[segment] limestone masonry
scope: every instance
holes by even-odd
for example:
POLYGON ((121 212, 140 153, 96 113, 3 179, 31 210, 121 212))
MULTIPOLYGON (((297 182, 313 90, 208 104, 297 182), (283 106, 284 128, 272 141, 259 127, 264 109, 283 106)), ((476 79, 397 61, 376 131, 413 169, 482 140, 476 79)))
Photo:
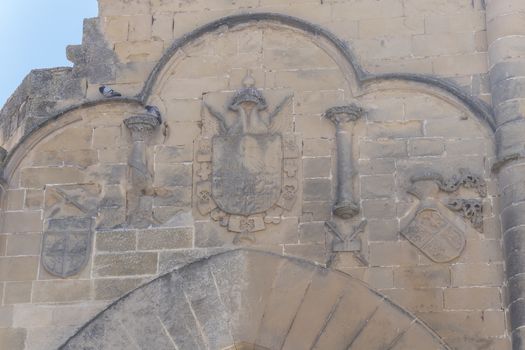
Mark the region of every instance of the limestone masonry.
POLYGON ((521 350, 525 348, 525 0, 99 0, 99 17, 85 20, 82 44, 66 48, 73 67, 31 71, 0 112, 0 346, 1 350, 96 349, 252 350, 261 349, 521 350))

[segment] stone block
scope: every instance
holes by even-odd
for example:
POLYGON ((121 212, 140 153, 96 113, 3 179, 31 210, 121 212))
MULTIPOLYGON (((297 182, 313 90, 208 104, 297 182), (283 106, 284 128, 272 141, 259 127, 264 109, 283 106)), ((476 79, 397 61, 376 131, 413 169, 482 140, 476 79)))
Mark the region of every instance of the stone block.
POLYGON ((72 184, 84 182, 85 175, 86 174, 79 169, 71 167, 64 167, 56 168, 24 168, 21 172, 21 185, 27 188, 41 188, 48 184, 72 184))
POLYGON ((389 267, 384 268, 382 267, 373 267, 366 270, 364 277, 364 281, 368 283, 372 288, 377 289, 389 289, 393 288, 393 269, 389 267))
POLYGON ((120 278, 116 279, 112 278, 105 278, 103 279, 98 279, 94 280, 94 296, 95 300, 114 300, 120 297, 139 286, 145 281, 140 278, 120 278))
POLYGON ((136 249, 136 231, 99 231, 96 235, 96 247, 97 251, 117 252, 120 251, 131 251, 136 249))
POLYGON ((382 218, 379 220, 368 220, 367 216, 368 224, 367 222, 368 239, 371 241, 397 241, 399 237, 399 223, 397 219, 388 219, 382 218))
POLYGON ((448 266, 432 265, 424 265, 422 266, 399 267, 394 270, 394 285, 398 288, 426 288, 447 287, 451 285, 451 274, 448 266))
MULTIPOLYGON (((159 254, 159 273, 165 273, 174 270, 210 255, 214 253, 214 249, 181 249, 183 250, 169 251, 161 251, 159 254)), ((223 248, 219 248, 215 250, 220 250, 223 248)))
POLYGON ((154 185, 158 187, 188 186, 192 186, 192 164, 184 164, 180 163, 178 164, 166 164, 158 165, 157 169, 156 169, 154 185))
POLYGON ((375 176, 360 176, 361 184, 361 194, 362 198, 370 199, 385 198, 393 198, 395 194, 395 184, 394 177, 389 175, 379 175, 375 176))
POLYGON ((303 202, 302 211, 302 215, 301 220, 302 222, 319 221, 325 221, 331 218, 332 204, 326 201, 322 202, 316 201, 318 202, 303 202))
POLYGON ((155 274, 157 271, 157 266, 158 254, 151 252, 139 252, 135 253, 112 254, 104 255, 99 255, 95 256, 93 271, 94 276, 100 277, 121 276, 143 275, 150 274, 155 274))
POLYGON ((102 21, 104 29, 104 33, 107 40, 112 43, 126 41, 128 40, 128 27, 129 25, 127 16, 113 16, 109 17, 103 17, 102 21))
POLYGON ((368 2, 354 1, 350 2, 334 3, 333 8, 333 19, 336 20, 353 20, 351 19, 361 20, 369 18, 386 18, 388 19, 398 17, 402 17, 404 14, 402 1, 396 0, 381 0, 374 2, 368 2))
POLYGON ((162 54, 164 49, 164 45, 162 41, 151 41, 133 41, 119 42, 115 44, 115 52, 120 61, 124 63, 135 62, 141 62, 154 61, 160 58, 162 54))
POLYGON ((335 137, 335 132, 333 126, 330 122, 319 116, 302 115, 296 117, 295 122, 295 131, 302 134, 303 140, 311 139, 315 139, 324 138, 331 139, 335 137))
POLYGON ((40 255, 40 251, 42 236, 39 232, 38 234, 19 234, 11 235, 7 237, 7 245, 6 256, 29 255, 40 255))
POLYGON ((332 140, 320 139, 304 139, 303 142, 303 157, 325 157, 330 156, 335 149, 334 149, 332 140))
POLYGON ((468 32, 466 33, 446 33, 427 35, 416 35, 412 36, 413 54, 417 56, 437 56, 451 54, 449 55, 474 52, 475 48, 473 33, 468 32))
POLYGON ((235 238, 235 234, 229 232, 224 228, 220 226, 218 222, 202 221, 196 221, 195 224, 195 248, 216 247, 233 246, 233 239, 235 238))
POLYGON ((416 248, 411 245, 407 242, 371 242, 369 246, 369 262, 371 266, 385 267, 390 266, 401 266, 414 265, 418 263, 419 257, 416 248))
POLYGON ((444 289, 444 301, 445 309, 456 310, 497 310, 503 307, 500 287, 476 287, 474 288, 448 288, 444 289))
POLYGON ((139 0, 99 0, 99 16, 120 16, 142 14, 146 14, 150 12, 151 8, 150 3, 139 0))
POLYGON ((376 122, 367 124, 367 137, 374 139, 391 139, 404 138, 419 137, 423 136, 423 129, 421 121, 410 121, 406 122, 390 122, 386 123, 382 122, 376 122))
POLYGON ((303 185, 303 199, 306 201, 327 201, 331 199, 331 191, 332 185, 330 179, 320 178, 322 179, 308 179, 304 180, 303 185))
POLYGON ((363 212, 363 216, 369 219, 392 219, 396 217, 396 203, 392 200, 387 200, 379 199, 381 200, 371 199, 366 199, 361 202, 363 212))
POLYGON ((8 235, 0 235, 0 256, 4 256, 6 255, 7 245, 7 239, 8 235))
POLYGON ((296 91, 334 90, 341 88, 344 88, 345 84, 344 79, 339 70, 335 68, 335 63, 333 69, 304 69, 292 71, 281 71, 276 77, 276 81, 277 87, 288 87, 292 88, 296 91))
POLYGON ((25 342, 27 334, 27 330, 23 328, 0 328, 0 344, 3 348, 8 349, 17 350, 21 350, 25 348, 25 342))
POLYGON ((140 231, 138 234, 138 250, 152 250, 175 249, 191 248, 193 244, 193 228, 187 227, 185 228, 152 229, 140 231))
POLYGON ((465 139, 461 140, 448 140, 445 146, 447 155, 482 155, 487 153, 487 142, 483 139, 465 139))
POLYGON ((7 306, 0 306, 0 327, 3 328, 9 328, 12 326, 13 320, 13 306, 9 305, 7 306))
POLYGON ((408 150, 409 156, 421 157, 424 156, 439 156, 443 155, 445 148, 443 140, 439 139, 414 139, 409 141, 408 146, 408 150))
POLYGON ((294 96, 294 112, 298 114, 321 115, 328 109, 336 105, 344 105, 344 94, 340 91, 306 91, 304 92, 297 92, 294 96))
MULTIPOLYGON (((226 76, 221 75, 219 76, 204 77, 191 79, 189 78, 181 78, 171 77, 166 83, 164 90, 166 93, 166 99, 181 99, 185 100, 190 99, 201 99, 204 92, 225 90, 228 86, 228 80, 226 76)), ((182 127, 185 124, 176 124, 182 127)), ((174 127, 172 131, 176 130, 174 127)))
POLYGON ((87 280, 54 280, 52 281, 37 281, 33 282, 32 300, 35 303, 64 302, 68 302, 89 300, 91 296, 91 281, 87 280))
POLYGON ((504 279, 503 264, 456 264, 451 267, 452 285, 456 287, 479 286, 500 286, 503 282, 504 279))
POLYGON ((37 274, 38 267, 39 261, 38 257, 34 256, 25 256, 21 257, 0 257, 0 281, 30 281, 35 279, 37 274))
POLYGON ((25 191, 22 189, 19 189, 15 190, 9 190, 5 193, 7 193, 7 205, 6 203, 7 210, 19 210, 23 209, 24 205, 25 191))
POLYGON ((193 161, 193 147, 190 145, 183 145, 179 146, 160 146, 156 147, 155 152, 155 162, 158 163, 172 164, 177 163, 189 162, 193 161))
POLYGON ((134 15, 128 17, 129 26, 128 31, 128 41, 143 41, 150 40, 152 33, 152 22, 153 20, 151 15, 147 14, 141 15, 134 15))
POLYGON ((361 159, 382 158, 400 158, 407 157, 407 142, 403 140, 386 140, 384 141, 365 141, 361 142, 359 146, 360 156, 361 159))
POLYGON ((387 36, 400 36, 420 34, 425 34, 425 22, 423 18, 411 17, 401 17, 397 18, 378 18, 359 20, 359 38, 373 38, 387 36))
POLYGON ((319 178, 324 177, 328 178, 331 174, 331 163, 332 161, 330 157, 319 157, 315 158, 303 158, 303 178, 319 178))
POLYGON ((202 100, 193 99, 183 99, 169 98, 164 101, 167 111, 170 111, 173 115, 177 116, 177 120, 183 122, 197 122, 201 121, 202 100))
POLYGON ((28 303, 31 301, 32 285, 32 281, 26 281, 22 282, 5 282, 4 299, 4 304, 11 304, 28 303))
POLYGON ((167 43, 171 43, 173 39, 173 33, 174 19, 171 14, 155 13, 153 16, 153 21, 152 26, 151 33, 153 40, 161 40, 167 43))
POLYGON ((43 207, 44 194, 44 190, 26 190, 25 200, 24 207, 31 210, 40 209, 43 207))
POLYGON ((358 162, 359 175, 384 175, 389 174, 393 175, 396 170, 396 165, 394 159, 380 158, 382 159, 360 159, 358 162))
POLYGON ((475 11, 468 13, 464 12, 444 14, 432 14, 425 17, 425 33, 429 34, 446 33, 460 33, 485 30, 486 25, 484 11, 475 11))
POLYGON ((325 222, 306 222, 308 223, 303 223, 299 225, 299 239, 300 243, 318 243, 325 242, 326 238, 325 222))
POLYGON ((60 133, 53 135, 53 137, 40 143, 38 147, 39 151, 71 150, 88 149, 90 148, 92 140, 93 129, 86 127, 77 127, 79 128, 70 127, 60 131, 60 133))
POLYGON ((192 188, 188 186, 189 187, 167 187, 156 189, 156 195, 153 199, 154 207, 168 206, 181 207, 190 207, 191 205, 192 188))
POLYGON ((475 339, 481 334, 485 337, 497 337, 505 335, 505 317, 503 311, 446 311, 442 312, 422 312, 417 315, 429 326, 433 329, 440 329, 440 336, 446 340, 449 338, 462 338, 467 337, 475 339))
POLYGON ((488 60, 487 53, 483 52, 481 53, 476 53, 457 55, 435 57, 432 60, 433 67, 436 74, 447 76, 457 76, 481 74, 488 72, 488 60))
POLYGON ((122 128, 119 126, 113 126, 111 127, 105 126, 103 127, 95 127, 93 135, 93 147, 96 149, 100 149, 113 148, 121 143, 122 135, 122 128))
POLYGON ((382 291, 384 294, 396 303, 412 312, 426 312, 435 311, 437 312, 443 310, 443 291, 439 287, 434 289, 391 289, 382 291))

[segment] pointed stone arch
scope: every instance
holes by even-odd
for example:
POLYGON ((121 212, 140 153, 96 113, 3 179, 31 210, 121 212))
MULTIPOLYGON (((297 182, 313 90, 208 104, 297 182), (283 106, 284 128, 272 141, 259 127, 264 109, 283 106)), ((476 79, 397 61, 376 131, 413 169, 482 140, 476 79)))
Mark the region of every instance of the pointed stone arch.
POLYGON ((348 275, 320 267, 305 261, 257 251, 241 249, 220 254, 196 262, 155 279, 118 300, 85 325, 59 349, 102 349, 125 348, 158 349, 332 349, 448 349, 447 345, 422 322, 384 297, 348 275))

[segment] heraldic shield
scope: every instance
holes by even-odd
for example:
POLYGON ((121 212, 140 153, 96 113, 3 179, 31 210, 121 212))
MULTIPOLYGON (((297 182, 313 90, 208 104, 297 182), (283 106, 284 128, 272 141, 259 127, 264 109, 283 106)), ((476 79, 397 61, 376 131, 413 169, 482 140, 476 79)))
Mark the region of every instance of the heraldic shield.
POLYGON ((92 231, 91 229, 92 225, 92 218, 76 218, 73 220, 69 219, 55 219, 54 229, 44 232, 42 253, 42 263, 45 269, 52 274, 63 278, 74 275, 80 271, 88 261, 90 255, 92 231), (79 225, 70 225, 74 221, 79 225))
POLYGON ((214 136, 213 144, 212 195, 219 208, 225 212, 237 215, 247 215, 264 212, 272 207, 278 200, 281 193, 283 152, 281 135, 276 134, 248 134, 246 135, 214 136))
POLYGON ((435 262, 442 263, 448 262, 458 257, 464 249, 466 242, 463 231, 452 222, 445 217, 437 208, 424 207, 418 209, 414 218, 405 228, 401 233, 404 237, 417 247, 428 257, 435 262))

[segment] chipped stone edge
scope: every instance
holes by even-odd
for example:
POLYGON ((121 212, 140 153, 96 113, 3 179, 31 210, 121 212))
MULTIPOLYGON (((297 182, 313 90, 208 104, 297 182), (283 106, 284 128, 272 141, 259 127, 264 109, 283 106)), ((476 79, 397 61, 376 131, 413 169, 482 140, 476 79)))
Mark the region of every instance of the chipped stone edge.
POLYGON ((153 279, 145 283, 130 291, 111 303, 78 329, 56 350, 64 350, 70 341, 71 341, 92 323, 104 315, 105 312, 112 309, 125 300, 137 291, 179 272, 201 264, 205 264, 210 260, 218 259, 222 257, 240 253, 265 255, 269 257, 273 257, 296 263, 297 265, 306 266, 323 273, 329 271, 340 275, 359 284, 388 304, 397 309, 402 313, 411 318, 413 323, 417 323, 423 327, 430 335, 442 345, 445 350, 452 350, 444 340, 429 326, 422 320, 409 311, 395 303, 390 298, 371 288, 364 282, 344 272, 325 267, 317 263, 297 257, 280 255, 276 253, 252 248, 239 248, 231 249, 205 256, 187 264, 176 268, 153 279))

